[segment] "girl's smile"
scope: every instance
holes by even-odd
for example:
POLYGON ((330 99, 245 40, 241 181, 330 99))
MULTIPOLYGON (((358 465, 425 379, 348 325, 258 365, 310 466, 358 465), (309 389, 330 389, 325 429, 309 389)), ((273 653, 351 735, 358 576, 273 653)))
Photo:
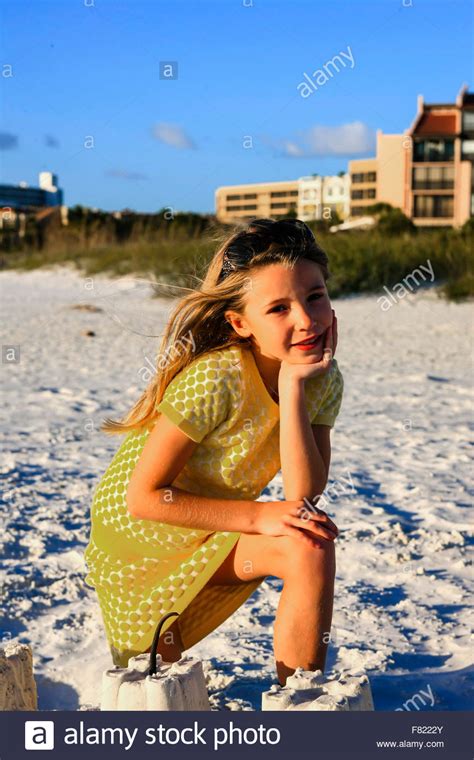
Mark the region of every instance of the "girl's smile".
POLYGON ((304 351, 310 351, 316 349, 322 350, 323 341, 323 337, 324 333, 321 334, 321 335, 310 338, 298 343, 294 343, 294 348, 304 351))

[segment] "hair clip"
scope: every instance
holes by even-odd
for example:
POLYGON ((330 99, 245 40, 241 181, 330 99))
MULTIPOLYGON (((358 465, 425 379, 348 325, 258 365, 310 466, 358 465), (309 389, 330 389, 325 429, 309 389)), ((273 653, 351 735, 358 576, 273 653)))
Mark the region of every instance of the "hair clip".
POLYGON ((231 271, 235 271, 237 268, 236 264, 229 259, 226 251, 223 258, 223 263, 220 275, 221 279, 222 278, 228 275, 231 271))

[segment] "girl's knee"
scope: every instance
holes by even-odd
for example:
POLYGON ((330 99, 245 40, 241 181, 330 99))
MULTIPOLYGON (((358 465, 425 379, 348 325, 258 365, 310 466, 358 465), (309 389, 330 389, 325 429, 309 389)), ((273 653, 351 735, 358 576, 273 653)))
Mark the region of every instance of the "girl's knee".
POLYGON ((335 575, 335 546, 333 541, 318 538, 318 542, 316 546, 312 546, 298 538, 291 536, 284 536, 284 542, 281 547, 284 554, 284 578, 293 577, 297 577, 301 578, 303 573, 311 572, 312 576, 319 575, 327 578, 335 575))
POLYGON ((294 536, 271 536, 242 534, 235 547, 208 583, 211 585, 215 583, 225 585, 240 583, 258 578, 273 576, 283 579, 309 570, 314 574, 323 573, 328 578, 334 571, 335 560, 333 542, 321 539, 318 547, 313 547, 302 539, 294 536))

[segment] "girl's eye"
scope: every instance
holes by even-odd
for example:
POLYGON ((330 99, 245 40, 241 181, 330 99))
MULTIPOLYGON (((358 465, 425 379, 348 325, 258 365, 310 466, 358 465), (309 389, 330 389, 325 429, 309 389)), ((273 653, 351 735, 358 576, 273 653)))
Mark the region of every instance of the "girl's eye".
MULTIPOLYGON (((281 307, 286 308, 284 304, 279 304, 271 309, 269 312, 270 313, 274 312, 281 307)), ((322 294, 316 293, 313 294, 308 297, 310 298, 319 299, 323 297, 322 294)))

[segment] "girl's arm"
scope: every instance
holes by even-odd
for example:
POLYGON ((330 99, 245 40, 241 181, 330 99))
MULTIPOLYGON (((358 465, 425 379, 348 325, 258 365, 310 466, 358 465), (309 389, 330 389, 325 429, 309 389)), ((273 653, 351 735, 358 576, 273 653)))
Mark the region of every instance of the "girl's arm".
POLYGON ((315 497, 320 496, 327 484, 330 448, 328 448, 329 426, 314 426, 318 428, 325 428, 328 432, 314 434, 306 406, 304 383, 304 379, 290 378, 280 388, 280 456, 285 499, 290 500, 307 499, 316 504, 315 497), (324 438, 324 449, 326 453, 327 465, 316 443, 315 434, 320 438, 324 438))
POLYGON ((257 533, 256 524, 260 517, 262 503, 249 500, 226 500, 197 495, 170 485, 178 475, 198 444, 190 438, 162 413, 150 433, 132 474, 127 490, 127 504, 129 512, 132 516, 140 519, 158 521, 177 526, 214 531, 257 533))
POLYGON ((198 495, 169 485, 142 494, 137 503, 128 497, 128 508, 132 516, 141 519, 161 522, 172 525, 194 529, 249 533, 257 533, 257 524, 260 518, 260 503, 249 500, 225 500, 198 495))
POLYGON ((307 499, 316 504, 325 489, 328 477, 331 452, 330 441, 330 426, 321 424, 312 426, 309 417, 306 405, 304 381, 311 376, 327 373, 337 346, 337 317, 332 309, 333 319, 325 334, 322 360, 314 364, 290 364, 286 362, 281 363, 278 382, 280 402, 280 454, 285 498, 289 500, 300 499, 307 499))
POLYGON ((161 415, 150 434, 133 471, 127 490, 127 503, 129 514, 139 519, 156 521, 172 525, 205 530, 263 534, 273 536, 291 535, 312 544, 313 538, 307 532, 330 540, 334 539, 337 529, 328 518, 324 522, 320 517, 320 524, 309 525, 296 516, 304 505, 302 500, 293 501, 263 502, 247 500, 230 500, 210 498, 185 491, 171 485, 198 444, 171 422, 165 415, 161 415), (305 527, 307 531, 301 531, 300 527, 305 527))

